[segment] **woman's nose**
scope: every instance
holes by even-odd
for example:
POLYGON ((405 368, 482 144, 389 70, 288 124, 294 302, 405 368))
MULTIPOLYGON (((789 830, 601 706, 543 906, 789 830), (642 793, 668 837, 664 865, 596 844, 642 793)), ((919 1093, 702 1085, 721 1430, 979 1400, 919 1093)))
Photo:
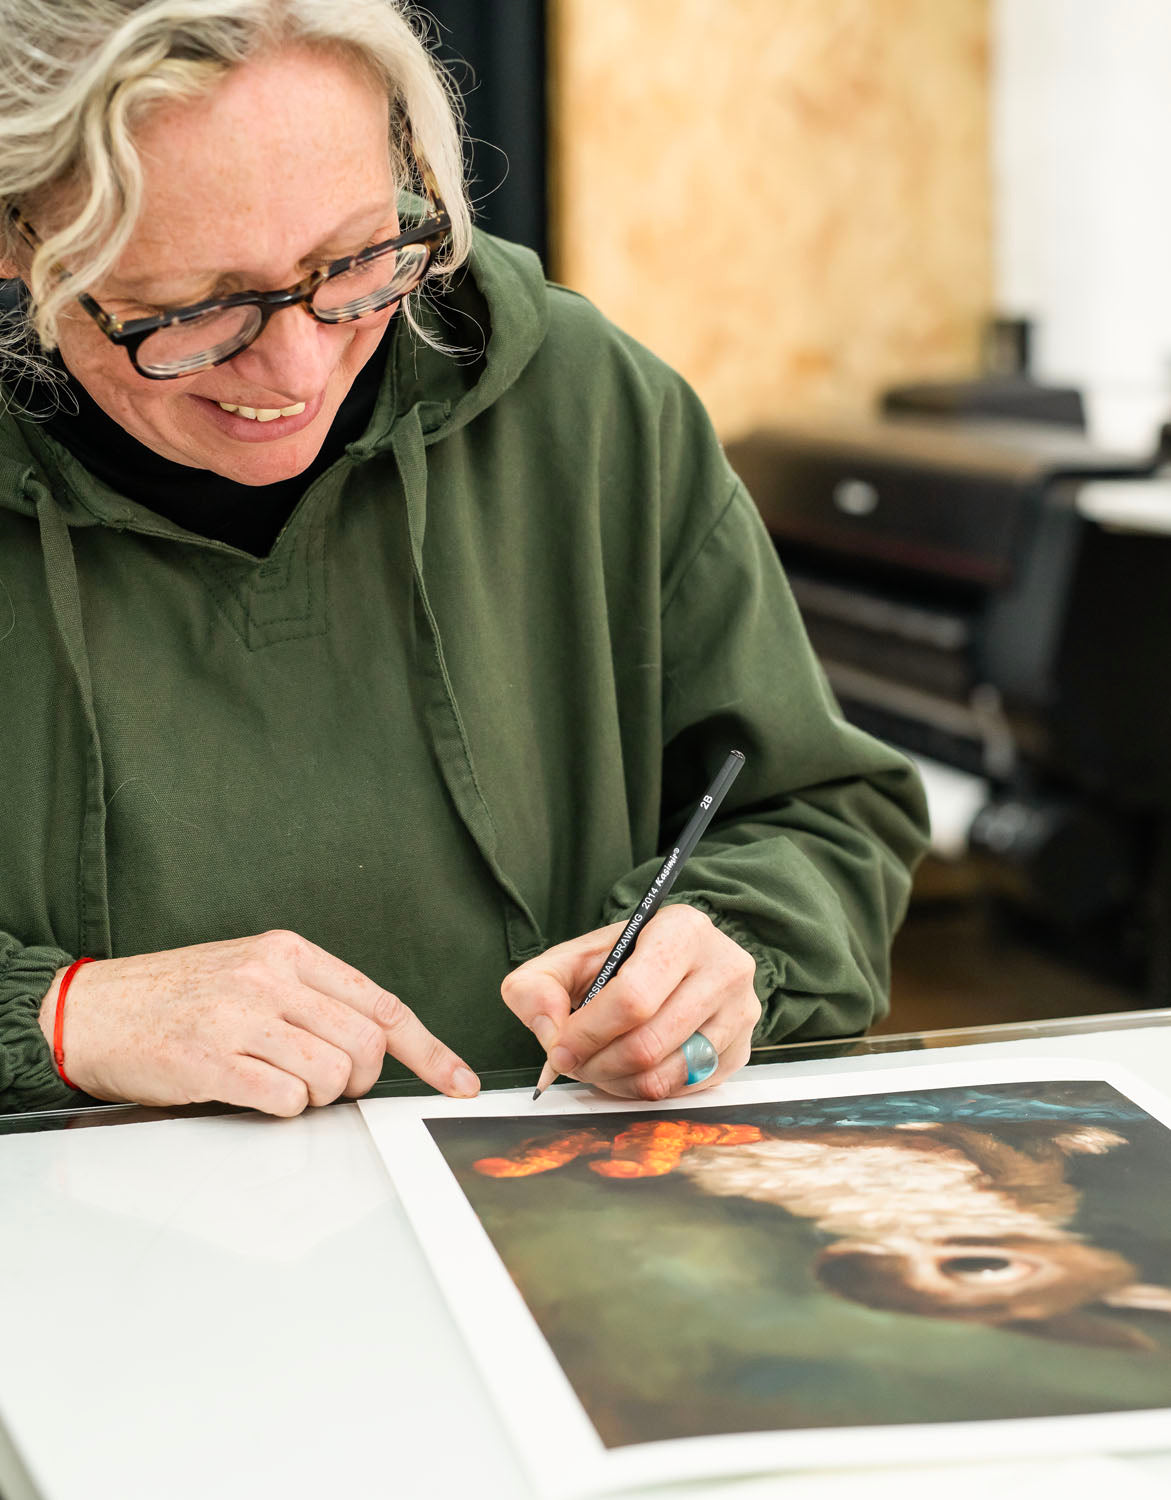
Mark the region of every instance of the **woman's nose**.
POLYGON ((310 399, 322 389, 339 360, 351 334, 349 325, 325 325, 307 313, 303 305, 294 305, 275 312, 259 337, 232 361, 241 376, 278 394, 295 399, 310 399))

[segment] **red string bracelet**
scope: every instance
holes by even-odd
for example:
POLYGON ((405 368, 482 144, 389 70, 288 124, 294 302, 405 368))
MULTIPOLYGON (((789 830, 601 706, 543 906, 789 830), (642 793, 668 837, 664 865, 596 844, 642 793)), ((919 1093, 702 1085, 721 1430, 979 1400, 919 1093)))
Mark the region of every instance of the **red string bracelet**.
POLYGON ((78 1086, 73 1083, 66 1074, 64 1066, 63 1033, 65 999, 70 985, 78 969, 83 965, 94 960, 88 957, 80 957, 68 967, 61 980, 56 1003, 53 1037, 53 1055, 55 1064, 62 1080, 72 1089, 79 1092, 78 1086))

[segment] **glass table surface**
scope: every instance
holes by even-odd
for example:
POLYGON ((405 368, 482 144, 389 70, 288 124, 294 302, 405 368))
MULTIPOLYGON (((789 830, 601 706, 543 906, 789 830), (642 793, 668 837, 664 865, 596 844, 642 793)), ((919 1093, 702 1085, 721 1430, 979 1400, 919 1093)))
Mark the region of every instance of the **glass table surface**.
MULTIPOLYGON (((1038 1041, 1059 1037, 1171 1026, 1171 1008, 1153 1008, 1049 1020, 841 1038, 761 1045, 753 1050, 749 1066, 852 1058, 1003 1042, 1038 1041)), ((0 1135, 50 1130, 71 1129, 240 1113, 233 1106, 211 1103, 172 1108, 89 1101, 74 1107, 0 1115, 0 1135)), ((483 1089, 505 1089, 537 1084, 537 1071, 531 1068, 487 1070, 480 1074, 483 1089)), ((380 1098, 433 1092, 428 1086, 411 1079, 379 1082, 367 1097, 380 1098)))

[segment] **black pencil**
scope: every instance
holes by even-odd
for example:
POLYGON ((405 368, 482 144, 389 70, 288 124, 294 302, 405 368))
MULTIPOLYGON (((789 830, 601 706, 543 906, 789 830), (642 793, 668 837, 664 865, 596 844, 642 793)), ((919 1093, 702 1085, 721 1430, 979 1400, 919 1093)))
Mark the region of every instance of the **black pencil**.
MULTIPOLYGON (((644 924, 652 917, 671 889, 686 860, 705 831, 735 778, 745 763, 745 756, 738 750, 731 750, 721 769, 700 801, 696 811, 684 829, 679 839, 667 855, 644 897, 623 930, 577 1010, 589 1003, 615 975, 630 953, 644 924)), ((532 1099, 537 1100, 557 1075, 548 1060, 543 1067, 532 1099)))

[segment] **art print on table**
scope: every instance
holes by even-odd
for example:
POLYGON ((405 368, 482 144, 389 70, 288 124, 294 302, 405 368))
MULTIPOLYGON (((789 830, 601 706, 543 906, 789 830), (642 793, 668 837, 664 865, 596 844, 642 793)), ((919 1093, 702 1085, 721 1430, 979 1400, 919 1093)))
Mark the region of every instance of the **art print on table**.
MULTIPOLYGON (((1078 1065, 1046 1078, 1044 1065, 977 1076, 939 1067, 861 1078, 850 1092, 804 1098, 747 1082, 671 1107, 605 1107, 574 1090, 574 1108, 446 1113, 415 1121, 432 1143, 434 1177, 470 1210, 482 1234, 416 1213, 410 1181, 403 1196, 430 1250, 434 1231, 462 1237, 465 1281, 489 1240, 516 1315, 511 1335, 496 1323, 497 1353, 479 1351, 494 1388, 517 1395, 512 1431, 532 1451, 522 1412, 530 1377, 538 1372, 578 1410, 566 1423, 547 1390, 540 1411, 564 1463, 568 1444, 580 1443, 583 1481, 662 1478, 775 1463, 834 1463, 953 1455, 966 1442, 983 1455, 1061 1449, 1072 1443, 1156 1445, 1171 1422, 1171 1129, 1133 1080, 1077 1077, 1078 1065)), ((464 1294, 457 1309, 473 1342, 481 1319, 464 1294)), ((500 1294, 490 1275, 478 1294, 500 1294)))

